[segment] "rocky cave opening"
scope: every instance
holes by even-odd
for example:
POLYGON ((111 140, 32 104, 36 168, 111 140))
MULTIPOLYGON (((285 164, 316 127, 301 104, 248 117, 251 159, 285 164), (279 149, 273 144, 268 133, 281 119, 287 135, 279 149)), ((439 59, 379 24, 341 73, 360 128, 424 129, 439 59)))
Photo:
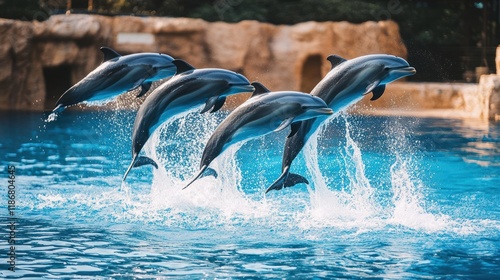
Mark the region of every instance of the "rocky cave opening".
POLYGON ((43 72, 45 84, 45 93, 44 110, 52 110, 60 96, 68 89, 72 86, 71 79, 72 69, 71 65, 59 65, 61 66, 49 67, 44 67, 43 72))
POLYGON ((312 55, 307 57, 302 67, 300 90, 303 92, 309 93, 314 87, 322 78, 322 64, 323 60, 320 54, 312 55))

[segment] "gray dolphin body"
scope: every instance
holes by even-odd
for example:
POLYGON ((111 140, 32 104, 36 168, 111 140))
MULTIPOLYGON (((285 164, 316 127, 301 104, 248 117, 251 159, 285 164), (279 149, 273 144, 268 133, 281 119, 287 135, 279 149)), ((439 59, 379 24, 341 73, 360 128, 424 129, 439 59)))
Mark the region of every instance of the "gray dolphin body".
MULTIPOLYGON (((185 187, 186 188, 196 180, 201 177, 213 160, 229 147, 237 143, 268 134, 274 131, 279 131, 284 129, 290 125, 292 129, 289 137, 297 132, 298 126, 295 126, 298 122, 324 115, 331 115, 333 112, 322 99, 305 93, 289 91, 270 92, 263 86, 259 83, 254 82, 255 91, 252 97, 233 111, 229 116, 220 123, 208 141, 203 152, 199 172, 185 187)), ((214 170, 209 174, 214 174, 214 170)))
POLYGON ((181 60, 174 60, 173 63, 177 66, 177 71, 176 75, 155 89, 146 99, 139 109, 136 116, 133 129, 132 142, 132 161, 123 178, 124 181, 131 168, 147 164, 151 164, 157 168, 157 164, 151 159, 144 156, 138 157, 139 153, 149 138, 160 125, 177 114, 195 109, 204 104, 206 105, 200 113, 203 113, 211 109, 210 113, 220 109, 223 105, 227 96, 245 92, 251 92, 255 89, 243 75, 228 70, 215 68, 196 69, 187 63, 181 60))
POLYGON ((147 92, 151 86, 152 82, 173 76, 176 70, 175 65, 172 64, 173 58, 165 54, 153 53, 139 53, 122 56, 110 48, 102 47, 101 50, 105 56, 102 64, 77 83, 70 88, 59 98, 53 111, 56 115, 61 112, 67 107, 73 105, 86 101, 99 101, 109 99, 123 93, 136 89, 141 86, 143 88, 137 97, 141 96, 147 92))
POLYGON ((272 190, 279 190, 285 187, 289 187, 293 186, 298 182, 304 182, 308 183, 308 180, 297 174, 289 173, 292 162, 310 138, 327 119, 335 116, 346 108, 362 99, 364 95, 372 92, 373 96, 370 100, 376 100, 382 95, 385 89, 385 85, 403 77, 412 75, 416 73, 415 69, 409 66, 408 62, 399 57, 388 55, 380 54, 378 55, 369 55, 363 56, 349 60, 346 60, 338 56, 330 55, 327 59, 332 63, 332 68, 328 74, 321 80, 311 92, 312 95, 320 97, 335 111, 335 115, 327 117, 321 117, 301 122, 298 132, 293 136, 287 139, 284 150, 282 161, 282 174, 272 185, 267 188, 266 193, 272 190))

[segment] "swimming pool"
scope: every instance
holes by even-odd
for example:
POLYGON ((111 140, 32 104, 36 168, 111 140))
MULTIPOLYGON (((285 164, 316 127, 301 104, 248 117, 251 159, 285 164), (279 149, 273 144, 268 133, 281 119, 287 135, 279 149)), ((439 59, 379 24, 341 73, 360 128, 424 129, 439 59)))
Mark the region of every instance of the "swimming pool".
POLYGON ((105 112, 81 112, 69 111, 52 123, 43 122, 44 116, 38 113, 0 112, 2 187, 0 204, 4 218, 1 226, 4 237, 0 241, 4 259, 0 273, 2 278, 146 278, 151 277, 208 278, 364 278, 497 278, 500 273, 500 124, 446 119, 341 115, 329 124, 319 139, 310 144, 292 165, 293 171, 306 176, 312 183, 263 195, 264 190, 281 174, 281 154, 287 131, 267 136, 227 151, 214 164, 220 176, 200 179, 186 190, 181 190, 183 183, 197 171, 204 144, 218 123, 228 113, 220 112, 213 115, 190 114, 163 127, 148 143, 146 152, 162 163, 158 171, 144 166, 133 170, 124 185, 121 179, 131 159, 130 142, 134 113, 127 111, 105 112), (15 273, 8 271, 8 166, 14 166, 16 190, 15 273))

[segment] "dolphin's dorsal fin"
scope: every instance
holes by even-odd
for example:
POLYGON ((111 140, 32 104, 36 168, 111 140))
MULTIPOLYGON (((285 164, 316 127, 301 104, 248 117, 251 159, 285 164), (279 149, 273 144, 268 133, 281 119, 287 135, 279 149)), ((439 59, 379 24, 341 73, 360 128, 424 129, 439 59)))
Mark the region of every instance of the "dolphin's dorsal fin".
POLYGON ((122 56, 114 50, 108 47, 101 47, 100 49, 104 55, 103 62, 105 62, 109 60, 113 59, 117 57, 118 57, 122 56))
POLYGON ((329 55, 327 58, 328 62, 329 60, 331 64, 331 69, 335 68, 335 67, 344 62, 347 61, 347 60, 337 55, 329 55))
POLYGON ((250 84, 254 87, 254 91, 251 97, 251 98, 256 96, 261 95, 261 94, 270 92, 271 91, 262 84, 258 82, 253 82, 250 84))
POLYGON ((193 70, 196 68, 194 67, 185 61, 180 59, 175 59, 171 62, 176 66, 177 70, 176 75, 189 71, 193 70))
POLYGON ((375 90, 375 88, 379 86, 380 81, 375 81, 371 83, 370 83, 365 90, 364 96, 365 95, 366 95, 374 90, 375 90))
POLYGON ((372 90, 373 95, 371 99, 369 100, 373 101, 376 100, 381 97, 385 90, 386 85, 380 85, 376 87, 372 90))

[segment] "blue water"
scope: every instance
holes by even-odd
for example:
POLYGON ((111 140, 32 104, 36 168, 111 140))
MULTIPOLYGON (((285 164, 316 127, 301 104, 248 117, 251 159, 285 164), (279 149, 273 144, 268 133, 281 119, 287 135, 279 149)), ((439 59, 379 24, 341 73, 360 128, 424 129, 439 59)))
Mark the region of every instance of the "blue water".
POLYGON ((280 173, 282 148, 287 132, 271 135, 229 150, 212 165, 219 171, 219 178, 208 177, 197 181, 185 191, 180 188, 197 170, 204 144, 225 113, 221 112, 211 116, 190 114, 165 126, 149 142, 145 152, 162 163, 158 171, 148 167, 133 169, 124 185, 120 181, 131 159, 130 140, 134 113, 126 111, 108 112, 69 112, 64 113, 56 122, 46 123, 42 114, 5 112, 0 113, 0 167, 2 184, 0 206, 2 217, 0 245, 0 277, 29 279, 52 278, 105 278, 109 279, 182 278, 253 278, 330 279, 335 278, 416 279, 499 279, 500 269, 500 124, 444 119, 352 116, 343 115, 332 121, 318 139, 305 148, 306 157, 298 156, 292 170, 309 178, 312 183, 264 195, 263 191, 280 173), (7 261, 7 165, 16 167, 16 272, 9 272, 7 261))

